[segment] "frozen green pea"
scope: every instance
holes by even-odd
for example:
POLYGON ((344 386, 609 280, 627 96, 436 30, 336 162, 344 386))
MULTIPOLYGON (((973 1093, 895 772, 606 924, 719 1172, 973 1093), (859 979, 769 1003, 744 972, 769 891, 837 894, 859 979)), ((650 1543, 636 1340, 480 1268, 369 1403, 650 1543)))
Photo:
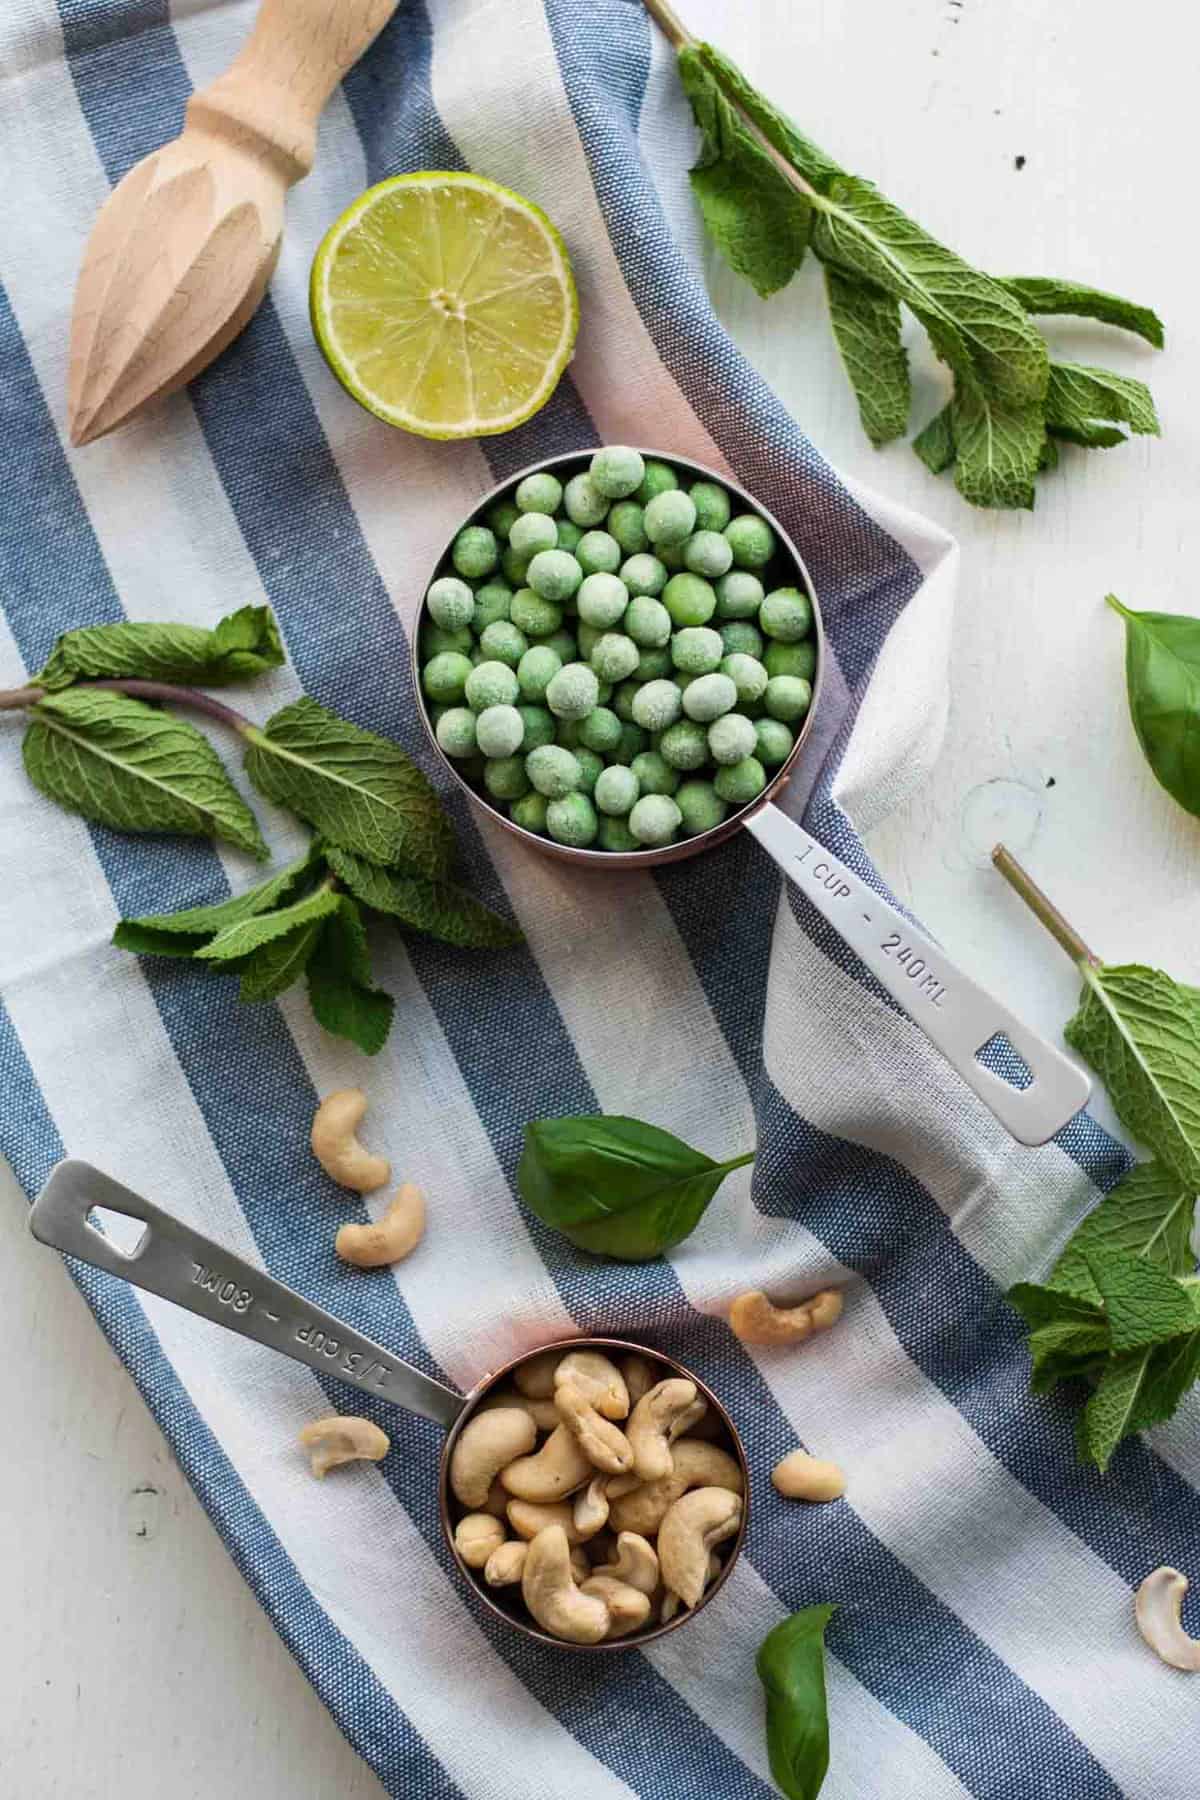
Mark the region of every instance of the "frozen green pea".
POLYGON ((719 628, 726 655, 745 654, 761 660, 765 641, 757 627, 748 620, 734 619, 722 623, 719 628))
POLYGON ((599 705, 580 722, 580 741, 589 750, 604 754, 614 749, 620 740, 622 722, 616 713, 604 705, 599 705))
POLYGON ((622 852, 635 851, 642 848, 629 830, 626 818, 601 815, 597 842, 600 848, 609 852, 622 852))
POLYGON ((607 516, 607 529, 627 557, 647 550, 648 540, 644 526, 643 509, 633 500, 621 500, 612 506, 607 516))
POLYGON ((682 672, 695 675, 710 673, 719 667, 725 649, 718 632, 706 626, 690 626, 676 632, 671 643, 671 655, 674 666, 682 672))
POLYGON ((712 760, 720 766, 733 766, 756 754, 757 742, 754 724, 739 713, 727 713, 714 721, 708 728, 708 744, 712 760))
POLYGON ((716 595, 713 586, 703 578, 691 573, 681 572, 670 577, 663 591, 662 600, 676 628, 706 625, 716 609, 716 595))
POLYGON ((575 548, 574 553, 587 578, 594 574, 615 574, 621 567, 622 555, 621 548, 615 539, 606 530, 594 529, 581 535, 575 548))
POLYGON ((575 594, 583 578, 583 572, 574 556, 569 552, 556 549, 540 550, 532 559, 527 570, 528 585, 543 598, 558 602, 566 600, 575 594))
POLYGON ((502 542, 507 541, 512 526, 519 514, 519 510, 511 500, 503 500, 494 504, 486 515, 486 521, 498 540, 502 542))
POLYGON ((559 745, 573 751, 580 746, 580 731, 582 724, 582 719, 573 719, 561 718, 556 720, 555 742, 559 745))
POLYGON ((476 717, 476 737, 479 750, 490 759, 513 756, 522 745, 524 733, 523 721, 515 706, 510 704, 493 705, 481 711, 476 717))
POLYGON ((592 802, 586 794, 577 791, 550 802, 547 809, 546 826, 548 835, 556 841, 577 848, 584 848, 591 844, 597 835, 599 822, 592 802))
POLYGON ((600 680, 598 684, 597 697, 597 707, 607 707, 612 699, 616 684, 611 681, 600 680))
POLYGON ((714 779, 713 785, 718 797, 734 806, 746 805, 761 793, 766 784, 766 774, 762 765, 755 756, 749 755, 741 761, 733 765, 720 768, 714 779))
POLYGON ((656 552, 669 574, 685 571, 685 543, 674 545, 660 544, 656 546, 656 552))
POLYGON ((471 663, 465 655, 452 651, 445 651, 434 655, 424 667, 422 681, 425 691, 431 700, 451 705, 462 700, 468 678, 474 674, 471 663))
POLYGON ((559 517, 556 521, 557 539, 557 547, 565 551, 575 553, 583 534, 580 528, 573 521, 559 517))
POLYGON ((622 723, 628 723, 633 719, 632 702, 642 684, 635 678, 617 685, 612 698, 612 709, 622 723))
POLYGON ((776 550, 775 534, 765 520, 754 514, 744 514, 732 519, 724 529, 724 534, 730 546, 734 563, 740 568, 754 570, 764 568, 776 550))
POLYGON ((610 753, 610 762, 627 766, 631 764, 635 756, 648 747, 649 742, 648 733, 631 720, 622 723, 622 732, 620 744, 610 753))
POLYGON ((681 813, 683 830, 690 837, 712 829, 723 821, 728 811, 727 804, 717 793, 712 783, 701 779, 694 779, 683 783, 673 796, 681 813))
POLYGON ((769 676, 792 676, 811 682, 816 667, 816 646, 810 639, 795 644, 775 640, 767 645, 763 658, 769 676))
POLYGON ((674 769, 688 771, 700 768, 708 761, 708 748, 707 735, 704 727, 689 719, 680 719, 662 733, 658 746, 659 754, 674 769))
POLYGON ((647 459, 641 483, 634 495, 635 499, 644 506, 659 494, 678 487, 679 483, 676 473, 668 464, 656 459, 647 459))
POLYGON ((432 583, 426 596, 426 605, 430 616, 438 627, 451 631, 470 625, 474 616, 475 606, 474 594, 465 581, 451 576, 442 576, 432 583))
POLYGON ((618 632, 607 632, 600 637, 591 650, 589 661, 597 676, 607 682, 621 682, 632 675, 637 666, 639 658, 639 647, 628 637, 618 632))
POLYGON ((564 665, 552 678, 546 690, 546 704, 556 717, 575 720, 584 718, 596 706, 598 699, 598 680, 596 674, 586 663, 579 662, 564 665))
POLYGON ((454 652, 468 656, 474 643, 470 628, 466 626, 449 631, 425 621, 420 630, 420 647, 423 661, 427 661, 444 652, 454 652))
POLYGON ((510 608, 511 624, 531 638, 543 639, 550 636, 561 628, 563 619, 561 607, 537 594, 530 587, 520 589, 513 595, 510 608))
POLYGON ((643 684, 634 697, 631 709, 633 721, 645 730, 652 731, 663 730, 671 725, 679 718, 682 704, 680 692, 672 680, 660 679, 643 684))
POLYGON ((764 597, 764 588, 758 577, 749 571, 732 570, 716 582, 717 608, 718 615, 725 619, 750 619, 756 615, 764 597))
POLYGON ((668 644, 672 630, 672 617, 664 604, 648 595, 639 595, 630 600, 622 622, 625 634, 642 648, 662 648, 668 644))
POLYGON ((496 569, 499 559, 499 547, 492 531, 486 526, 470 525, 463 528, 456 537, 451 550, 451 558, 455 568, 461 576, 476 580, 486 577, 496 569))
POLYGON ((682 695, 690 685, 701 677, 689 673, 680 671, 675 673, 673 678, 676 686, 682 695))
POLYGON ((639 653, 638 663, 633 675, 640 683, 669 676, 673 667, 669 648, 664 646, 656 648, 642 648, 639 653))
POLYGON ((569 630, 562 629, 544 640, 541 646, 553 650, 559 657, 561 663, 566 664, 577 659, 579 652, 576 638, 569 630))
POLYGON ((436 722, 436 734, 439 745, 448 756, 457 759, 467 757, 474 753, 477 747, 475 715, 467 707, 449 707, 442 711, 436 722))
POLYGON ((580 791, 592 795, 597 779, 605 765, 602 757, 582 743, 572 750, 580 770, 580 791))
POLYGON ((696 510, 696 530, 721 533, 729 522, 731 512, 730 498, 725 489, 716 483, 702 480, 693 484, 688 490, 696 510))
POLYGON ((709 579, 719 578, 728 572, 732 563, 732 551, 726 539, 720 532, 700 530, 695 532, 686 542, 684 548, 684 562, 687 569, 709 579))
POLYGON ((470 670, 464 684, 467 703, 477 714, 495 705, 514 705, 519 693, 518 678, 513 668, 500 660, 485 660, 470 670))
POLYGON ((679 774, 663 757, 659 751, 652 749, 641 752, 635 756, 630 769, 638 781, 642 794, 673 794, 679 784, 679 774))
POLYGON ((562 501, 563 495, 562 483, 550 471, 540 471, 524 477, 517 487, 515 494, 516 508, 522 513, 537 513, 552 515, 556 513, 562 501))
POLYGON ((556 740, 556 723, 552 714, 543 706, 523 702, 517 708, 524 726, 522 748, 526 753, 556 740))
POLYGON ((610 505, 608 498, 598 489, 589 474, 581 473, 569 479, 564 490, 563 503, 570 520, 584 530, 600 525, 604 521, 610 505))
POLYGON ((728 675, 715 672, 700 676, 691 681, 681 698, 682 707, 688 716, 700 723, 707 724, 736 707, 737 691, 734 683, 728 675))
POLYGON ((776 767, 785 762, 793 747, 794 737, 788 726, 781 721, 768 717, 755 720, 756 748, 754 753, 766 768, 776 767))
POLYGON ((765 710, 770 717, 789 724, 801 718, 807 713, 811 700, 811 687, 806 679, 784 675, 772 677, 768 681, 764 696, 765 710))
POLYGON ((720 664, 720 670, 733 681, 737 692, 739 704, 753 703, 763 697, 769 680, 765 666, 753 656, 742 653, 734 653, 723 658, 720 664))
POLYGON ((517 676, 521 694, 527 701, 538 702, 543 700, 550 681, 562 666, 561 657, 547 644, 538 644, 526 649, 517 666, 517 676))
POLYGON ((484 629, 479 638, 479 646, 486 660, 502 662, 515 669, 529 647, 528 638, 512 621, 498 620, 484 629))
POLYGON ((647 538, 657 546, 669 547, 682 545, 695 529, 696 509, 690 497, 679 488, 659 493, 649 502, 644 511, 643 525, 647 538))
POLYGON ((668 580, 668 571, 660 559, 651 553, 643 551, 627 557, 619 569, 620 577, 630 594, 634 596, 658 596, 668 580))
POLYGON ((474 613, 472 624, 476 632, 481 633, 492 623, 509 618, 513 591, 505 581, 493 580, 480 587, 474 595, 474 613))
POLYGON ((533 790, 511 804, 510 815, 514 823, 526 830, 541 834, 545 833, 548 802, 544 796, 533 790))
POLYGON ((564 746, 555 744, 542 746, 530 752, 525 759, 525 770, 534 787, 549 799, 559 798, 578 788, 581 776, 579 765, 572 751, 564 746))
POLYGON ((642 846, 657 847, 668 844, 674 836, 682 820, 682 814, 674 799, 664 794, 651 794, 640 797, 630 812, 628 823, 631 833, 642 846))
POLYGON ((502 552, 500 562, 501 571, 506 581, 513 590, 525 584, 526 575, 530 558, 517 552, 509 543, 502 552))
POLYGON ((607 629, 615 625, 622 617, 629 602, 629 594, 623 582, 612 572, 596 572, 586 576, 578 590, 577 605, 579 618, 595 628, 607 629))
POLYGON ((577 634, 579 660, 585 660, 590 662, 592 652, 603 633, 599 627, 593 626, 581 621, 577 628, 577 634))
POLYGON ((513 552, 530 560, 541 551, 555 548, 557 544, 557 527, 554 518, 542 512, 523 513, 514 523, 509 537, 509 547, 513 552))
POLYGON ((603 814, 613 816, 625 816, 639 798, 640 790, 638 779, 632 768, 616 763, 605 768, 597 779, 593 796, 596 807, 603 814))
POLYGON ((765 596, 758 615, 760 627, 766 636, 784 642, 798 642, 808 634, 812 623, 812 609, 808 596, 795 587, 778 588, 765 596))
POLYGON ((482 771, 482 781, 488 793, 496 800, 511 802, 519 800, 529 792, 530 783, 525 768, 525 758, 519 754, 487 761, 482 771))
POLYGON ((609 499, 618 500, 633 494, 642 482, 645 471, 645 464, 640 452, 633 448, 613 445, 599 448, 592 457, 589 472, 594 486, 609 499))

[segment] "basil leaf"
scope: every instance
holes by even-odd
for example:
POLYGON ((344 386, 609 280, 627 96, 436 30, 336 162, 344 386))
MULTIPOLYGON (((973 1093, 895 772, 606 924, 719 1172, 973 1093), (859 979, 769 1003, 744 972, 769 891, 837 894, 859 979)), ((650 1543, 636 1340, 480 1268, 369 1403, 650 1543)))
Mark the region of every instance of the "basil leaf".
POLYGON ((371 986, 371 966, 366 933, 358 907, 350 897, 341 895, 335 913, 325 921, 307 969, 308 994, 314 1015, 325 1030, 353 1041, 367 1054, 376 1054, 388 1038, 395 1003, 390 995, 371 986))
POLYGON ((1135 333, 1156 348, 1163 348, 1164 334, 1162 322, 1152 310, 1086 285, 1048 278, 998 278, 999 282, 1030 314, 1040 316, 1065 315, 1094 319, 1135 333))
POLYGON ((315 949, 322 930, 322 920, 316 919, 303 923, 251 952, 237 965, 240 976, 239 1000, 252 1003, 274 998, 298 982, 315 949))
POLYGON ((582 1249, 626 1261, 650 1260, 682 1241, 693 1231, 727 1173, 753 1161, 753 1151, 720 1164, 658 1127, 628 1117, 586 1115, 530 1122, 526 1127, 524 1148, 516 1177, 521 1198, 534 1214, 582 1249))
MULTIPOLYGON (((321 865, 322 858, 315 842, 301 857, 261 883, 239 894, 216 903, 185 908, 172 913, 142 916, 118 922, 112 942, 126 949, 141 951, 153 940, 195 939, 197 945, 228 926, 270 910, 290 899, 306 877, 321 865)), ((158 950, 156 945, 154 954, 191 954, 190 950, 158 950)))
POLYGON ((1180 805, 1200 817, 1200 619, 1182 615, 1133 611, 1109 594, 1106 601, 1124 619, 1126 630, 1126 684, 1131 717, 1141 748, 1157 780, 1180 805))
POLYGON ((1112 447, 1127 441, 1124 432, 1099 421, 1116 421, 1128 424, 1135 434, 1160 435, 1160 428, 1150 390, 1141 382, 1100 368, 1069 364, 1051 364, 1046 395, 1045 417, 1047 428, 1054 436, 1088 447, 1112 447))
POLYGON ((22 749, 26 770, 37 789, 70 811, 119 830, 217 837, 262 858, 268 854, 255 818, 237 792, 208 740, 188 722, 126 695, 108 690, 76 688, 48 695, 32 709, 22 749))
POLYGON ((842 359, 858 402, 861 423, 870 442, 876 449, 906 433, 911 404, 911 381, 907 353, 901 340, 901 310, 894 299, 829 267, 825 274, 832 326, 842 359))
POLYGON ((331 888, 323 886, 300 900, 273 911, 241 919, 223 929, 195 952, 197 959, 219 962, 235 961, 302 925, 328 917, 338 910, 339 897, 331 888))
POLYGON ((462 948, 506 948, 524 940, 519 928, 455 884, 384 869, 335 846, 327 844, 325 852, 330 866, 362 904, 392 917, 404 925, 462 948))
POLYGON ((815 1800, 824 1782, 829 1762, 829 1730, 826 1693, 824 1632, 836 1608, 828 1604, 809 1606, 776 1625, 763 1641, 756 1657, 756 1671, 766 1693, 767 1748, 772 1776, 787 1800, 815 1800))
POLYGON ((382 865, 411 864, 426 876, 443 877, 449 872, 454 838, 436 795, 426 777, 398 745, 337 717, 306 696, 275 713, 263 730, 251 728, 245 766, 252 782, 265 797, 291 809, 312 824, 327 841, 382 865))
POLYGON ((1145 1259, 1149 1265, 1173 1275, 1188 1275, 1195 1266, 1189 1240, 1197 1197, 1163 1164, 1153 1161, 1136 1165, 1080 1224, 1065 1248, 1050 1275, 1050 1286, 1098 1303, 1100 1297, 1089 1267, 1089 1255, 1096 1252, 1119 1251, 1145 1259))
POLYGON ((122 677, 211 686, 249 679, 284 662, 284 652, 275 618, 267 606, 246 606, 222 619, 214 629, 153 622, 124 622, 80 628, 60 635, 45 668, 34 680, 48 689, 61 688, 82 677, 122 677))

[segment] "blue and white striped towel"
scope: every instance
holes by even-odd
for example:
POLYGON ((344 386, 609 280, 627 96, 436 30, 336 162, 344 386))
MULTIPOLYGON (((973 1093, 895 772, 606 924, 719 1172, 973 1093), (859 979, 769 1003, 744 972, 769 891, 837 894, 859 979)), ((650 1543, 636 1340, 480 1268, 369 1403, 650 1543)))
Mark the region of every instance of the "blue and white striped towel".
MULTIPOLYGON (((381 977, 400 1001, 392 1041, 372 1063, 315 1028, 302 996, 247 1009, 220 980, 109 948, 117 916, 219 897, 251 874, 238 856, 179 841, 130 841, 57 812, 25 783, 14 721, 0 729, 0 799, 8 877, 0 890, 0 1144, 30 1193, 64 1152, 92 1158, 436 1374, 463 1385, 525 1345, 578 1328, 649 1333, 725 1394, 745 1434, 759 1493, 746 1552, 725 1596, 684 1633, 599 1667, 543 1650, 498 1629, 466 1596, 439 1541, 433 1427, 388 1411, 393 1454, 318 1487, 295 1449, 297 1429, 346 1391, 87 1269, 77 1278, 242 1570, 337 1720, 392 1794, 411 1800, 763 1800, 770 1790, 752 1659, 761 1636, 791 1608, 832 1598, 830 1799, 1179 1800, 1195 1792, 1196 1689, 1154 1660, 1134 1633, 1130 1590, 1161 1559, 1200 1574, 1198 1408, 1122 1452, 1107 1480, 1076 1467, 1068 1406, 1030 1398, 1019 1326, 1000 1290, 1036 1270, 1124 1164, 1124 1153, 1085 1117, 1040 1151, 1015 1147, 745 836, 711 856, 647 876, 577 876, 457 814, 473 879, 521 919, 527 951, 469 958, 425 941, 380 940, 381 977), (757 1169, 728 1181, 693 1238, 660 1266, 597 1268, 520 1212, 512 1178, 527 1117, 597 1109, 646 1115, 717 1154, 759 1142, 757 1169), (372 1141, 431 1197, 427 1244, 393 1273, 366 1282, 328 1254, 345 1208, 305 1145, 316 1094, 352 1080, 372 1096, 372 1141), (720 1316, 734 1290, 752 1285, 802 1290, 828 1281, 847 1289, 845 1322, 796 1356, 770 1357, 740 1348, 720 1316), (766 1471, 798 1438, 849 1470, 847 1501, 801 1513, 773 1500, 766 1471)), ((177 129, 186 94, 224 66, 250 23, 251 0, 7 0, 0 25, 0 397, 7 465, 0 491, 1 683, 36 669, 63 627, 130 616, 211 621, 237 603, 266 599, 276 608, 292 660, 245 701, 259 718, 301 689, 424 754, 408 685, 406 635, 435 547, 491 479, 549 452, 598 439, 647 441, 725 466, 778 511, 802 547, 824 599, 836 661, 823 740, 809 760, 808 824, 873 880, 856 833, 929 766, 941 732, 954 547, 919 522, 847 491, 721 334, 697 278, 685 175, 691 135, 669 64, 633 0, 409 0, 327 109, 316 172, 292 197, 281 270, 253 326, 186 396, 78 455, 64 450, 65 349, 72 283, 85 233, 111 182, 177 129), (306 269, 323 227, 364 185, 396 170, 468 165, 536 198, 563 229, 580 278, 584 320, 571 376, 538 420, 483 445, 430 445, 394 434, 353 407, 322 367, 305 318, 306 269)), ((268 820, 278 856, 294 848, 293 827, 268 820)), ((720 37, 720 5, 691 11, 720 37)))

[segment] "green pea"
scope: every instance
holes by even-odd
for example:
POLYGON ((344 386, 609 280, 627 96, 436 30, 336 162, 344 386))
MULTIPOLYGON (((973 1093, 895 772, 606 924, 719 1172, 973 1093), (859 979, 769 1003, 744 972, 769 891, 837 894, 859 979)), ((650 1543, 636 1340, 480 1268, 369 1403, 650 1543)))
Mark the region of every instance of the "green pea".
POLYGON ((535 791, 531 791, 513 803, 510 808, 510 815, 514 823, 526 830, 545 835, 548 802, 545 797, 535 791))
POLYGON ((684 545, 684 563, 688 570, 710 579, 719 578, 728 572, 732 563, 732 550, 726 538, 717 531, 701 531, 694 532, 684 545))
POLYGON ((764 599, 758 615, 760 627, 766 636, 784 642, 798 642, 809 633, 812 623, 812 607, 807 595, 792 586, 773 590, 764 599))
POLYGON ((551 548, 538 551, 530 561, 527 573, 528 585, 543 598, 555 602, 561 602, 573 596, 582 582, 583 572, 574 556, 567 551, 551 548))
POLYGON ((643 795, 635 804, 629 816, 629 830, 643 847, 663 847, 672 840, 681 822, 682 815, 673 798, 663 794, 643 795))
POLYGON ((631 764, 635 756, 648 747, 649 738, 646 732, 633 721, 623 722, 621 740, 615 750, 610 753, 610 762, 627 766, 631 764))
POLYGON ((549 836, 561 843, 580 848, 589 846, 597 836, 599 823, 594 806, 586 794, 577 791, 552 801, 547 808, 546 827, 549 836))
POLYGON ((713 782, 714 789, 720 798, 735 806, 746 805, 761 793, 766 784, 766 774, 761 763, 753 756, 748 756, 734 765, 720 768, 713 782))
POLYGON ((604 520, 611 504, 606 496, 598 490, 589 473, 581 473, 570 479, 564 488, 563 502, 569 519, 583 530, 600 525, 604 520))
POLYGON ((506 757, 492 759, 487 762, 482 775, 483 783, 489 794, 495 799, 509 802, 519 800, 529 791, 529 781, 525 767, 525 758, 519 754, 506 757))
POLYGON ((499 621, 509 619, 513 591, 506 582, 493 579, 478 589, 474 597, 474 613, 472 624, 476 632, 481 633, 490 625, 499 621))
POLYGON ((621 765, 610 765, 598 776, 593 796, 596 807, 603 814, 611 816, 626 816, 639 797, 640 790, 638 779, 632 768, 621 765))
POLYGON ((621 547, 609 532, 599 529, 592 529, 580 536, 574 552, 586 576, 599 573, 608 574, 616 573, 621 568, 622 556, 621 547))
POLYGON ((421 628, 419 641, 422 658, 427 662, 442 653, 453 652, 469 656, 474 641, 469 627, 465 626, 455 630, 446 630, 426 621, 421 628))
POLYGON ((561 657, 546 644, 532 645, 521 658, 517 666, 517 674, 521 695, 528 701, 536 703, 542 701, 551 680, 562 666, 561 657))
POLYGON ((713 672, 721 664, 724 648, 720 633, 706 626, 690 626, 676 632, 671 642, 671 657, 676 668, 689 674, 700 675, 713 672))
POLYGON ((620 565, 619 574, 629 593, 635 597, 645 595, 656 596, 660 594, 668 578, 668 572, 662 561, 652 553, 643 551, 630 556, 620 565))
POLYGON ((761 660, 764 647, 763 637, 755 625, 746 620, 735 619, 723 623, 719 628, 726 655, 745 654, 761 660))
POLYGON ((557 548, 574 554, 583 535, 580 528, 573 521, 559 517, 556 521, 557 539, 557 548))
POLYGON ((727 713, 714 721, 708 728, 708 744, 712 760, 722 767, 737 765, 752 757, 758 747, 754 723, 738 713, 727 713))
POLYGON ((655 459, 648 459, 645 464, 645 469, 642 481, 633 496, 643 507, 659 494, 678 487, 679 482, 674 470, 665 462, 655 459))
POLYGON ((731 512, 730 499, 725 489, 715 483, 704 480, 694 483, 688 490, 696 510, 696 530, 722 532, 729 521, 731 512))
POLYGON ((597 779, 605 765, 602 757, 581 743, 573 752, 581 771, 580 790, 590 795, 593 793, 597 779))
POLYGON ((767 645, 763 658, 769 676, 789 676, 811 682, 816 667, 816 646, 812 640, 795 643, 789 643, 776 640, 767 645))
POLYGON ((663 759, 673 768, 684 771, 699 769, 708 761, 708 745, 706 729, 700 724, 690 719, 680 719, 662 733, 658 748, 663 759))
POLYGON ((758 701, 765 693, 769 679, 765 666, 754 657, 741 653, 735 653, 723 658, 720 665, 721 671, 733 680, 737 692, 739 704, 744 705, 758 701))
POLYGON ((562 483, 548 470, 528 475, 518 484, 515 495, 516 508, 523 513, 541 513, 549 515, 556 513, 563 498, 562 483))
POLYGON ((634 675, 638 681, 646 681, 670 676, 672 668, 671 652, 667 647, 660 648, 644 648, 640 650, 638 662, 634 675))
POLYGON ((793 747, 794 737, 788 725, 768 716, 755 721, 756 747, 755 754, 766 769, 776 767, 785 762, 793 747))
POLYGON ((589 470, 593 485, 610 499, 618 500, 633 494, 642 482, 645 474, 645 464, 640 452, 630 447, 612 445, 600 447, 593 455, 589 470))
POLYGON ((549 799, 557 799, 577 789, 581 780, 581 769, 572 751, 556 744, 542 746, 529 753, 524 760, 525 772, 535 788, 549 799))
POLYGON ((676 628, 706 625, 716 609, 716 594, 712 585, 701 577, 691 573, 678 573, 669 579, 663 591, 662 600, 676 628))
POLYGON ((457 759, 468 757, 474 753, 477 747, 475 715, 467 707, 450 707, 441 711, 436 723, 436 734, 438 743, 448 756, 457 759))
POLYGON ((697 835, 720 824, 727 815, 728 807, 718 794, 712 783, 706 780, 693 779, 683 783, 676 792, 674 798, 681 812, 683 829, 688 836, 697 835))
POLYGON ((561 629, 563 617, 561 607, 537 594, 531 588, 522 588, 513 595, 510 608, 510 624, 531 638, 544 639, 561 629))
POLYGON ((466 655, 451 651, 444 651, 433 656, 425 666, 422 675, 422 684, 430 699, 440 703, 453 704, 462 700, 467 680, 473 673, 471 665, 466 655))
POLYGON ((791 676, 775 676, 768 681, 764 696, 765 709, 769 716, 786 724, 790 724, 806 715, 811 701, 811 686, 807 680, 791 676))
POLYGON ((621 738, 621 718, 612 710, 602 705, 597 707, 580 722, 580 743, 591 751, 605 754, 616 748, 621 738))
POLYGON ((673 794, 679 785, 679 774, 658 752, 651 749, 642 752, 635 756, 630 767, 638 782, 642 794, 673 794))
POLYGON ((629 830, 626 817, 601 816, 597 842, 602 849, 611 852, 625 852, 639 850, 641 846, 629 830))
POLYGON ((494 504, 486 515, 487 523, 497 539, 503 542, 507 540, 512 526, 519 514, 519 509, 509 500, 503 500, 494 504))
POLYGON ((749 571, 733 570, 716 581, 717 612, 723 619, 746 619, 755 617, 764 598, 764 588, 758 577, 749 571))
POLYGON ((765 520, 754 514, 745 514, 731 520, 723 532, 730 545, 734 562, 739 568, 754 570, 764 568, 776 551, 775 534, 765 520))
POLYGON ((556 721, 545 707, 534 704, 523 703, 517 706, 524 728, 523 751, 527 753, 545 744, 554 743, 556 736, 556 721))
POLYGON ((643 508, 631 500, 620 500, 613 505, 607 516, 607 531, 616 541, 627 557, 646 550, 649 541, 645 532, 643 508))
POLYGON ((499 559, 499 548, 493 532, 485 526, 469 525, 459 532, 452 547, 451 558, 455 568, 460 575, 473 579, 485 577, 496 569, 499 559))
POLYGON ((529 643, 524 633, 512 621, 499 620, 488 626, 480 635, 479 646, 486 659, 501 662, 515 669, 528 649, 529 643))
POLYGON ((635 678, 622 683, 616 688, 612 697, 612 709, 622 723, 629 723, 633 720, 632 705, 633 699, 642 684, 635 678))

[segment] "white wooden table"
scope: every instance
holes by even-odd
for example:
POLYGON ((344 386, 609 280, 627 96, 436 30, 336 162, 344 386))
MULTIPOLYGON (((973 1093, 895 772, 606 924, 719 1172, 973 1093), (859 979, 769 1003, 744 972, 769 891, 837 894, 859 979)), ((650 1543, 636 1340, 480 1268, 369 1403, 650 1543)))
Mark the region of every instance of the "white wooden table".
MULTIPOLYGON (((832 152, 878 182, 941 237, 1000 272, 1070 274, 1156 305, 1174 332, 1162 358, 1096 328, 1052 328, 1065 353, 1151 377, 1166 437, 1108 453, 1068 453, 1031 517, 972 513, 902 445, 876 456, 863 441, 826 326, 815 270, 765 305, 714 263, 710 284, 723 320, 818 444, 848 473, 929 515, 960 536, 964 552, 949 735, 936 775, 871 840, 882 869, 947 947, 1044 1031, 1055 1034, 1073 1003, 1072 969, 985 865, 987 844, 1004 835, 1095 947, 1113 958, 1160 961, 1185 979, 1200 980, 1200 936, 1195 929, 1200 827, 1155 787, 1132 738, 1123 695, 1121 627, 1100 602, 1110 588, 1137 607, 1199 611, 1200 349, 1190 333, 1198 264, 1189 210, 1179 202, 1194 143, 1196 31, 1188 9, 1163 0, 1012 0, 1004 7, 979 0, 762 0, 730 10, 722 42, 832 152)), ((0 1305, 8 1344, 36 1346, 35 1374, 9 1357, 0 1381, 7 1446, 0 1504, 0 1586, 8 1619, 0 1726, 3 1791, 33 1800, 157 1800, 169 1764, 171 1800, 208 1800, 224 1791, 362 1800, 383 1790, 341 1738, 236 1573, 136 1393, 62 1269, 25 1235, 25 1201, 0 1174, 0 1305)), ((932 411, 933 373, 921 382, 923 409, 932 411)))

